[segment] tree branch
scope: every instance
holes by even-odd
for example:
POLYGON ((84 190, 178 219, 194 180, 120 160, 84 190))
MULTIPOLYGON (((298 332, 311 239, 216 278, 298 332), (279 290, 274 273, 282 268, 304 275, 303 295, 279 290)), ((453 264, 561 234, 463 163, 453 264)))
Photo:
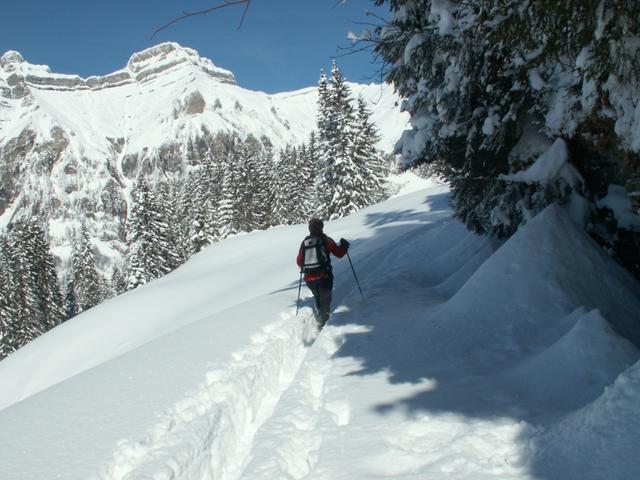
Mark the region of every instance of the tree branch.
POLYGON ((154 31, 151 37, 152 40, 156 34, 166 29, 176 23, 189 17, 206 15, 214 11, 227 7, 240 4, 246 4, 237 29, 241 28, 246 16, 252 0, 224 0, 224 2, 204 10, 192 12, 185 12, 180 16, 172 20, 154 31))

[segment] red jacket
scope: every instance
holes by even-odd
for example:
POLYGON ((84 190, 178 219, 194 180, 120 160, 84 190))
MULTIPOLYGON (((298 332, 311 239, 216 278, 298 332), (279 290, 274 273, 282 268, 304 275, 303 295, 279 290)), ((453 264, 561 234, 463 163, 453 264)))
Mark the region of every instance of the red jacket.
MULTIPOLYGON (((324 235, 325 239, 325 245, 327 252, 339 258, 343 257, 347 252, 347 247, 336 244, 336 242, 328 236, 324 235)), ((323 278, 327 278, 330 276, 330 272, 323 272, 314 274, 304 273, 304 281, 309 282, 323 278)), ((302 242, 296 260, 298 266, 302 268, 304 257, 304 242, 302 242)))

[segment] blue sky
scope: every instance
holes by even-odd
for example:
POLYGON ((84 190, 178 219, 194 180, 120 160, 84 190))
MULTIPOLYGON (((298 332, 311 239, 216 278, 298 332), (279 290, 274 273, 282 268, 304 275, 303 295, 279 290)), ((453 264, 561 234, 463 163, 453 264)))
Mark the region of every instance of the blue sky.
MULTIPOLYGON (((2 8, 2 27, 0 31, 0 54, 8 50, 18 50, 30 63, 50 65, 53 72, 75 74, 82 76, 103 75, 124 67, 131 54, 165 41, 174 41, 196 50, 219 66, 231 70, 241 86, 270 93, 297 89, 317 84, 320 68, 329 69, 332 57, 342 54, 337 48, 350 45, 345 36, 350 29, 359 33, 363 27, 357 22, 371 22, 371 18, 364 15, 366 9, 384 17, 386 9, 376 8, 370 0, 348 0, 343 6, 336 0, 253 0, 243 26, 238 30, 243 6, 230 6, 205 16, 186 19, 150 38, 154 30, 186 11, 196 11, 218 4, 224 0, 111 0, 103 3, 90 0, 66 0, 60 1, 22 0, 5 3, 2 8)), ((348 80, 366 83, 379 80, 379 66, 374 65, 371 52, 337 57, 338 63, 348 80)))

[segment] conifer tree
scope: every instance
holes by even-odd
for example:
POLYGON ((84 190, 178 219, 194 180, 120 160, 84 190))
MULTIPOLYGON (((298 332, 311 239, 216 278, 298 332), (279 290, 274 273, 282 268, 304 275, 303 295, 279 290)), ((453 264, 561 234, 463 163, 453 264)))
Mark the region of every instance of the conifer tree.
POLYGON ((188 254, 184 247, 183 233, 179 226, 179 218, 178 207, 180 195, 180 191, 179 183, 175 181, 161 182, 156 186, 159 205, 160 217, 166 226, 164 232, 168 246, 167 255, 165 259, 165 268, 170 272, 185 262, 188 258, 188 254))
POLYGON ((66 283, 65 289, 64 308, 65 319, 67 320, 77 315, 79 311, 76 300, 76 294, 75 292, 76 288, 73 273, 68 276, 66 283))
POLYGON ((193 214, 191 217, 191 223, 188 230, 188 242, 187 249, 189 256, 191 256, 199 252, 204 248, 211 243, 208 239, 207 233, 207 215, 201 205, 196 205, 193 214))
POLYGON ((326 206, 326 214, 329 219, 339 218, 357 210, 362 205, 361 196, 363 183, 359 170, 352 156, 353 148, 355 115, 351 100, 350 90, 343 77, 335 61, 332 67, 332 78, 331 85, 328 141, 324 168, 330 170, 330 174, 324 174, 331 179, 330 187, 330 197, 326 206))
POLYGON ((201 165, 190 169, 182 185, 178 205, 178 219, 176 224, 180 231, 180 241, 182 245, 182 249, 186 254, 187 258, 193 255, 213 241, 210 235, 213 230, 211 223, 213 216, 208 209, 209 204, 206 174, 204 167, 201 165))
POLYGON ((198 202, 203 221, 203 231, 206 238, 207 244, 211 244, 219 238, 219 224, 217 216, 221 192, 222 176, 222 167, 221 162, 217 161, 213 154, 210 154, 205 157, 200 174, 197 178, 201 181, 198 187, 198 193, 199 197, 198 202))
POLYGON ((140 179, 134 192, 132 206, 128 224, 127 241, 128 247, 126 261, 127 269, 127 288, 131 289, 147 283, 168 273, 177 265, 177 259, 171 243, 171 237, 168 231, 169 227, 165 219, 166 211, 158 201, 157 196, 146 180, 140 179))
POLYGON ((299 155, 297 149, 289 145, 280 152, 278 163, 275 166, 275 171, 273 189, 274 196, 273 201, 272 223, 275 225, 283 225, 295 223, 300 221, 301 212, 304 208, 304 193, 302 189, 299 165, 299 155))
POLYGON ((64 318, 63 301, 55 268, 53 258, 49 250, 44 231, 37 222, 33 221, 22 222, 14 227, 20 253, 22 271, 34 302, 33 309, 41 320, 42 324, 42 330, 46 331, 60 324, 64 318))
POLYGON ((382 200, 384 196, 384 178, 389 174, 381 151, 376 147, 379 137, 375 127, 370 120, 371 115, 362 96, 358 96, 357 104, 352 157, 362 177, 362 184, 361 206, 364 207, 382 200))
POLYGON ((237 154, 235 155, 236 169, 236 206, 235 210, 236 222, 238 231, 250 232, 258 227, 254 216, 255 208, 254 196, 255 192, 253 165, 251 160, 254 155, 254 151, 250 142, 244 141, 239 144, 237 154))
POLYGON ((219 204, 218 203, 217 219, 219 227, 219 235, 220 239, 224 239, 238 232, 237 217, 237 192, 238 194, 237 184, 238 176, 236 158, 231 152, 226 156, 225 161, 222 165, 222 185, 219 204))
POLYGON ((254 210, 252 217, 256 229, 264 229, 274 225, 273 213, 275 206, 275 186, 277 182, 277 162, 275 162, 273 157, 274 153, 270 146, 263 146, 256 150, 249 160, 249 173, 253 190, 252 199, 252 203, 254 210))
POLYGON ((123 264, 117 262, 113 269, 111 277, 111 282, 112 290, 115 296, 125 292, 127 289, 127 283, 123 264))
POLYGON ((252 202, 254 211, 253 220, 255 228, 262 229, 269 227, 273 200, 273 192, 271 187, 274 173, 273 164, 274 166, 272 149, 262 147, 250 157, 249 170, 252 181, 252 185, 254 190, 252 202))
POLYGON ((334 127, 333 128, 335 115, 333 111, 328 80, 322 69, 318 85, 317 143, 317 153, 318 169, 315 184, 316 212, 320 217, 324 218, 328 217, 328 206, 332 196, 334 183, 332 166, 333 162, 332 146, 334 127))
POLYGON ((315 181, 317 174, 317 162, 315 156, 316 147, 315 142, 315 135, 312 131, 309 141, 309 145, 303 143, 298 151, 296 186, 296 190, 295 194, 297 199, 296 217, 293 223, 304 223, 312 216, 316 208, 315 181))
POLYGON ((7 267, 10 273, 9 277, 11 282, 11 299, 15 309, 15 316, 12 328, 12 347, 15 351, 47 331, 48 327, 44 313, 41 309, 41 300, 36 288, 36 274, 31 270, 32 266, 28 257, 30 249, 23 233, 24 223, 14 227, 3 247, 7 267))
POLYGON ((6 244, 6 239, 3 235, 0 239, 0 360, 12 353, 16 349, 15 328, 15 323, 19 320, 14 297, 13 290, 15 288, 13 275, 6 257, 10 252, 7 251, 6 244))
POLYGON ((67 286, 67 315, 75 310, 76 313, 81 313, 99 304, 103 299, 104 292, 103 292, 100 278, 96 268, 94 256, 92 249, 87 223, 83 222, 79 232, 74 241, 73 245, 72 264, 70 276, 67 286))
POLYGON ((388 3, 392 12, 390 21, 376 30, 375 49, 388 65, 387 78, 405 100, 404 107, 411 115, 412 129, 404 134, 400 144, 404 167, 430 163, 435 173, 450 181, 454 211, 468 227, 477 232, 501 236, 511 235, 520 224, 550 203, 564 201, 569 187, 578 195, 605 194, 610 183, 624 184, 639 174, 637 158, 640 146, 629 120, 640 107, 640 66, 636 47, 640 39, 640 3, 632 0, 550 2, 546 0, 532 0, 525 3, 509 0, 438 2, 434 0, 375 0, 376 4, 388 3), (567 143, 573 165, 583 174, 587 185, 569 186, 555 180, 553 184, 507 182, 504 175, 527 169, 558 137, 567 143), (538 146, 537 150, 518 148, 534 141, 538 146))

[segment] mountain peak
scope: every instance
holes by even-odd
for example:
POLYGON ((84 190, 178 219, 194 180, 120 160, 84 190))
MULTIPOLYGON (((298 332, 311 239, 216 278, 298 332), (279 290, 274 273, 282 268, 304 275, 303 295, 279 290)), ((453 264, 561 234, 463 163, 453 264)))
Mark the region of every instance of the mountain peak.
POLYGON ((17 63, 24 63, 25 61, 22 55, 18 52, 13 50, 9 50, 3 54, 0 58, 0 67, 4 67, 10 64, 17 63))
POLYGON ((225 83, 235 84, 235 79, 233 73, 229 71, 218 67, 210 60, 201 56, 194 50, 190 48, 184 47, 175 42, 165 42, 133 54, 130 58, 127 64, 127 70, 138 80, 142 80, 149 76, 171 69, 176 66, 186 64, 190 64, 217 79, 225 83))

